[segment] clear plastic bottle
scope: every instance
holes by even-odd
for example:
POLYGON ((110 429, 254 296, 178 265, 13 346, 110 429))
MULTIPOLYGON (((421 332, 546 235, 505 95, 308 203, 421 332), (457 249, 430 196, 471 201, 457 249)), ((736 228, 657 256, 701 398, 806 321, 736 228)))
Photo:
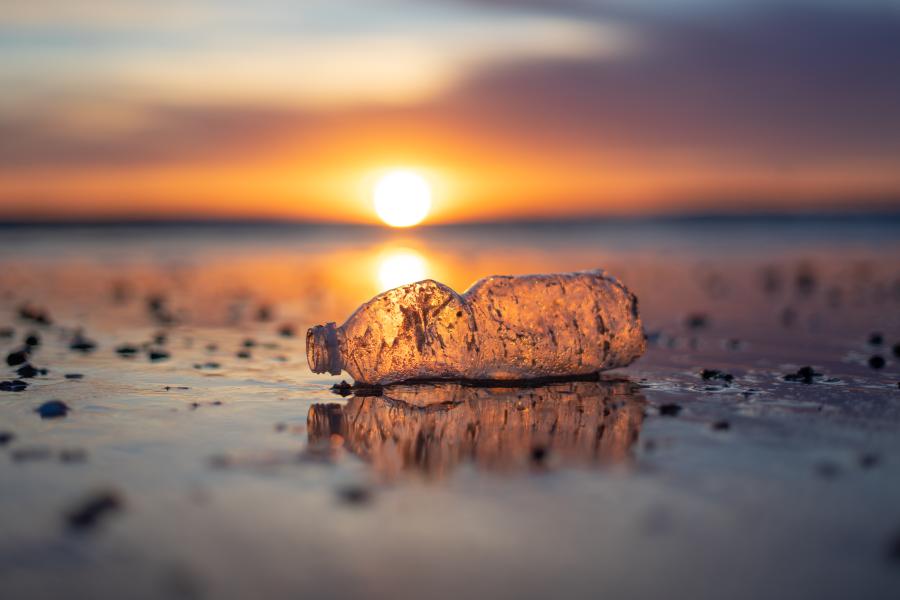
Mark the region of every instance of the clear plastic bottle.
POLYGON ((637 307, 637 298, 613 277, 600 270, 571 273, 520 276, 493 276, 480 280, 462 295, 433 279, 405 285, 380 294, 358 308, 340 328, 333 322, 311 328, 307 334, 307 359, 312 372, 338 374, 344 369, 359 384, 382 384, 419 379, 517 380, 585 375, 630 364, 645 351, 645 339, 637 307))

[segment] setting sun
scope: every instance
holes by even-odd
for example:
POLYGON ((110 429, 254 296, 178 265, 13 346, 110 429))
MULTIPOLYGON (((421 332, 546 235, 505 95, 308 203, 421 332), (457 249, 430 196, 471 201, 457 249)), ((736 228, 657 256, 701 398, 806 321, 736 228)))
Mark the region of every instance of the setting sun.
POLYGON ((409 227, 419 224, 427 215, 431 206, 431 189, 425 178, 415 172, 404 170, 396 170, 388 173, 379 178, 374 188, 373 196, 376 213, 387 224, 394 227, 409 227))

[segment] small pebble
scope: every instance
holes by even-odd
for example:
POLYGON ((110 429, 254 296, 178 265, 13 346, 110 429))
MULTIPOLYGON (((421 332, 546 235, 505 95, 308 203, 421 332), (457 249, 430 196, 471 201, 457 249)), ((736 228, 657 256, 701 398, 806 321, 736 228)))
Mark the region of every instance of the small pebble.
POLYGON ((122 356, 133 356, 138 352, 138 348, 132 345, 125 344, 118 346, 115 350, 116 353, 122 356))
POLYGON ((714 369, 703 369, 701 372, 701 376, 703 380, 719 380, 724 381, 729 383, 733 381, 734 378, 733 375, 714 369))
POLYGON ((246 350, 242 350, 236 353, 237 358, 243 359, 247 359, 251 358, 251 353, 246 350))
POLYGON ((34 367, 30 364, 26 363, 18 368, 16 371, 17 375, 22 378, 33 378, 40 374, 43 374, 41 370, 34 367))
POLYGON ((0 338, 12 338, 15 334, 15 330, 10 327, 2 327, 0 330, 0 338))
POLYGON ((547 449, 542 446, 536 446, 532 448, 530 457, 532 463, 538 466, 543 466, 546 460, 548 453, 547 449))
POLYGON ((825 479, 834 479, 840 474, 840 470, 837 464, 829 461, 823 461, 816 465, 815 470, 816 474, 825 479))
POLYGON ((30 332, 26 337, 24 341, 25 344, 30 347, 38 346, 41 343, 39 335, 35 332, 30 332))
POLYGON ((689 329, 699 329, 706 328, 709 324, 709 319, 707 315, 703 313, 692 313, 687 316, 685 320, 685 326, 689 329))
POLYGON ((72 380, 79 380, 84 378, 83 374, 77 373, 68 373, 64 375, 65 379, 72 380))
POLYGON ((104 518, 110 514, 119 510, 123 507, 124 503, 120 495, 113 491, 102 491, 95 494, 80 503, 65 514, 65 520, 69 527, 76 530, 84 530, 93 528, 104 518))
POLYGON ((97 343, 85 337, 82 333, 77 332, 69 344, 69 348, 73 350, 84 352, 89 352, 95 350, 97 343))
POLYGON ((896 357, 900 358, 900 343, 896 343, 892 348, 892 351, 895 357, 896 357))
POLYGON ((354 505, 361 505, 369 503, 372 499, 372 493, 368 488, 358 485, 344 486, 338 490, 338 495, 340 499, 349 504, 354 505))
POLYGON ((149 360, 155 362, 169 359, 170 355, 167 351, 161 350, 151 350, 148 354, 149 360))
POLYGON ((875 355, 870 357, 868 361, 868 365, 873 369, 880 369, 884 367, 886 363, 885 359, 879 355, 875 355))
POLYGON ((279 327, 278 334, 283 337, 288 337, 286 338, 294 337, 296 334, 295 328, 291 324, 286 324, 279 327))
POLYGON ((27 447, 25 448, 17 448, 11 453, 11 457, 14 461, 19 462, 36 461, 50 459, 51 453, 49 449, 45 447, 27 447))
POLYGON ((863 468, 868 469, 877 466, 881 460, 879 455, 874 453, 869 452, 867 453, 863 453, 859 458, 859 465, 863 468))
POLYGON ((28 320, 41 325, 48 325, 52 324, 52 320, 50 318, 48 313, 43 309, 27 304, 20 307, 18 311, 19 317, 25 320, 28 320))
POLYGON ((14 380, 0 381, 0 391, 13 392, 22 392, 28 387, 27 383, 21 380, 14 380))
POLYGON ((875 332, 870 335, 868 342, 871 345, 875 345, 877 346, 883 344, 884 339, 882 334, 875 332))
POLYGON ((681 412, 682 408, 681 406, 675 403, 668 403, 659 406, 659 415, 664 416, 676 417, 681 412))
POLYGON ((77 463, 81 463, 87 461, 87 454, 85 450, 76 448, 77 449, 66 449, 59 452, 59 461, 68 464, 77 463))
POLYGON ((243 348, 251 348, 255 346, 256 346, 256 341, 250 338, 246 338, 242 343, 243 348))
POLYGON ((896 532, 892 538, 888 542, 886 552, 888 560, 894 563, 900 563, 900 532, 896 532))
POLYGON ((783 375, 783 379, 786 381, 797 382, 801 382, 805 384, 810 384, 814 383, 814 377, 821 377, 821 373, 815 372, 811 366, 805 366, 798 369, 796 373, 783 375))
POLYGON ((7 431, 0 431, 0 446, 4 446, 10 443, 15 438, 15 434, 11 432, 7 431))
POLYGON ((272 320, 273 314, 272 308, 266 305, 261 305, 257 310, 256 317, 258 321, 263 322, 268 322, 272 320))
POLYGON ((42 419, 60 418, 65 417, 70 410, 69 406, 64 402, 57 400, 52 400, 44 403, 34 410, 41 416, 42 419))
POLYGON ((29 352, 25 349, 21 350, 14 351, 8 354, 6 358, 6 361, 9 366, 15 366, 23 364, 27 362, 29 357, 29 352))
POLYGON ((731 426, 729 422, 725 420, 720 420, 712 423, 711 428, 716 431, 722 431, 729 430, 731 426))

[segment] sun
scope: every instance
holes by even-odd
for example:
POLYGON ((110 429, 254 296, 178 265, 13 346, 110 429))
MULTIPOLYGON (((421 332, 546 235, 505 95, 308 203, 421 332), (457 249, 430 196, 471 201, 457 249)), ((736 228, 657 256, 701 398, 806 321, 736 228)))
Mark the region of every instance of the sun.
POLYGON ((419 224, 427 215, 431 206, 431 189, 426 179, 419 174, 409 170, 395 170, 387 173, 379 178, 374 187, 373 197, 376 213, 386 224, 395 227, 409 227, 419 224))

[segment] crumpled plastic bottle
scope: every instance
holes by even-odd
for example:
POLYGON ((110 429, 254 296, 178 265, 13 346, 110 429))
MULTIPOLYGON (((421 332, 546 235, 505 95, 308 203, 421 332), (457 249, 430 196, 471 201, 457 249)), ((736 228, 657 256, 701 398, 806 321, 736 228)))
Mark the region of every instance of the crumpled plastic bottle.
POLYGON ((339 375, 343 369, 359 384, 378 385, 411 380, 455 379, 478 380, 521 380, 580 376, 627 365, 643 354, 646 344, 635 295, 602 269, 571 273, 518 276, 491 276, 477 282, 462 295, 433 279, 410 284, 384 292, 359 307, 340 328, 333 322, 311 328, 307 333, 307 359, 312 372, 339 375))

